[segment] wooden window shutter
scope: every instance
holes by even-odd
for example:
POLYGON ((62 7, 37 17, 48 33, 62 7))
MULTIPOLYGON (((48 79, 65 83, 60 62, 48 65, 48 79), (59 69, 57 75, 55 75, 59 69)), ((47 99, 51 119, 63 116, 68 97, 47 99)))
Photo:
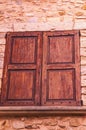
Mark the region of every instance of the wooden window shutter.
POLYGON ((8 33, 7 36, 7 42, 6 46, 5 59, 4 70, 2 87, 1 96, 1 105, 10 105, 10 106, 14 105, 19 106, 19 105, 28 106, 66 106, 81 105, 80 96, 81 95, 80 90, 80 56, 79 52, 80 48, 79 43, 79 31, 56 31, 54 32, 16 32, 8 33))
POLYGON ((1 97, 1 101, 2 105, 33 105, 38 105, 40 102, 40 87, 41 75, 40 77, 41 69, 41 63, 42 41, 41 42, 42 37, 41 32, 20 32, 14 33, 14 32, 12 33, 8 33, 7 35, 7 39, 5 61, 4 73, 3 80, 2 92, 1 97))
POLYGON ((80 99, 80 56, 79 52, 80 48, 79 43, 79 32, 77 31, 62 31, 58 32, 45 32, 43 36, 44 41, 43 44, 43 59, 42 84, 42 105, 47 106, 54 106, 71 105, 79 105, 81 104, 80 99))

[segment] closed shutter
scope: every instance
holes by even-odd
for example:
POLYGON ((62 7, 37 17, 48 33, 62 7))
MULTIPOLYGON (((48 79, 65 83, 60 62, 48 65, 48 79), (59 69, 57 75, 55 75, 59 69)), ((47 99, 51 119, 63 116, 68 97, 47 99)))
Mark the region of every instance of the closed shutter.
POLYGON ((47 106, 52 106, 73 105, 80 105, 80 66, 79 43, 79 32, 77 31, 64 31, 60 32, 45 32, 43 36, 44 41, 43 44, 43 61, 42 80, 42 105, 47 106))
POLYGON ((4 72, 3 79, 2 93, 1 97, 1 101, 2 105, 39 105, 40 103, 40 92, 41 74, 41 63, 42 43, 41 38, 42 40, 42 33, 40 32, 22 32, 18 33, 14 32, 16 33, 9 33, 7 34, 7 38, 5 62, 4 72))
POLYGON ((1 95, 1 105, 10 105, 10 106, 14 105, 19 106, 19 105, 28 106, 66 106, 81 105, 80 96, 81 95, 80 90, 80 59, 79 48, 80 50, 79 41, 79 31, 56 31, 54 32, 16 32, 8 33, 7 36, 7 40, 5 56, 4 72, 3 77, 3 81, 1 95))

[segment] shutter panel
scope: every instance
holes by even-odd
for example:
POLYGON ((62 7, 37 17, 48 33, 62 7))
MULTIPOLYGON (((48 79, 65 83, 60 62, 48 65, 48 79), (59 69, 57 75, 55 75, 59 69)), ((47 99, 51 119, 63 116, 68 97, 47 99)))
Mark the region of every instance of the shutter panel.
POLYGON ((68 105, 81 105, 80 100, 80 63, 79 44, 79 32, 77 31, 61 31, 59 32, 44 32, 43 39, 44 39, 43 46, 43 61, 42 80, 42 105, 47 106, 54 106, 59 105, 57 106, 68 105))
POLYGON ((2 92, 1 97, 1 101, 2 105, 40 105, 40 92, 41 74, 41 63, 42 43, 41 41, 42 37, 42 33, 40 32, 17 32, 13 33, 8 33, 7 36, 6 52, 5 59, 5 63, 3 79, 2 92))

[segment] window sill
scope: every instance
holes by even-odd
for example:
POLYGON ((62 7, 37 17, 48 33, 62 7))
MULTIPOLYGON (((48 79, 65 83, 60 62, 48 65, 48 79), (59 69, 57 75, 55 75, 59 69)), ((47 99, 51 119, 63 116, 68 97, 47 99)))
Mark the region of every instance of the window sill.
POLYGON ((86 106, 82 106, 76 107, 78 106, 71 106, 73 107, 69 106, 67 106, 63 107, 65 106, 53 107, 48 106, 50 107, 46 106, 48 107, 43 107, 35 106, 37 107, 30 106, 32 107, 26 106, 22 106, 18 107, 14 106, 10 107, 11 106, 2 107, 1 105, 0 110, 0 116, 34 116, 34 115, 38 116, 41 115, 39 116, 43 115, 41 116, 52 115, 85 115, 86 113, 86 106))

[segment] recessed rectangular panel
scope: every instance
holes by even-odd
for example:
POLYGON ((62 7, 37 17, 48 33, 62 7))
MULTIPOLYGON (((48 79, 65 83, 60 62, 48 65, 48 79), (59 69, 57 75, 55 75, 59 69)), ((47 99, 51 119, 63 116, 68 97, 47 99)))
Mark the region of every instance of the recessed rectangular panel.
POLYGON ((13 37, 12 43, 11 46, 11 50, 12 48, 11 53, 12 53, 11 56, 11 63, 35 63, 36 61, 36 57, 37 53, 36 49, 37 45, 36 46, 37 42, 36 44, 37 37, 13 37))
POLYGON ((48 45, 48 63, 70 63, 74 62, 74 51, 73 40, 73 36, 50 36, 52 37, 48 37, 49 42, 48 45))
POLYGON ((70 70, 65 69, 63 70, 48 70, 47 74, 48 78, 47 76, 48 80, 47 78, 48 82, 46 90, 47 88, 46 92, 47 90, 47 100, 72 100, 76 97, 75 96, 76 91, 74 81, 75 79, 74 78, 75 76, 74 69, 68 69, 70 70))
POLYGON ((24 71, 21 70, 17 71, 10 71, 9 74, 9 79, 7 91, 7 100, 22 100, 20 101, 25 100, 34 100, 35 92, 35 70, 28 70, 24 71))

